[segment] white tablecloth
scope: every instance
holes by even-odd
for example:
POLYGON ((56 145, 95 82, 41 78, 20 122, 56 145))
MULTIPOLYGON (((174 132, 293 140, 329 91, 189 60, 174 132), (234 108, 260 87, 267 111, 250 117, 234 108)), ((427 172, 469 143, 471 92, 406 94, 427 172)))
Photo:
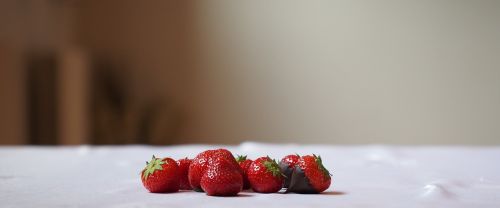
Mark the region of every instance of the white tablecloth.
POLYGON ((0 147, 0 207, 191 207, 316 207, 500 207, 500 147, 457 147, 355 146, 301 145, 285 145, 245 143, 238 146, 213 146, 199 145, 154 147, 148 146, 104 146, 50 147, 0 147), (226 147, 235 154, 244 154, 252 158, 266 155, 278 159, 287 154, 295 153, 304 154, 320 154, 323 158, 324 163, 333 175, 332 186, 325 193, 316 195, 284 194, 280 193, 268 194, 259 194, 249 191, 243 192, 237 197, 210 197, 202 193, 184 191, 170 194, 149 194, 141 185, 139 173, 147 161, 153 155, 177 159, 187 156, 192 158, 200 151, 216 147, 226 147))

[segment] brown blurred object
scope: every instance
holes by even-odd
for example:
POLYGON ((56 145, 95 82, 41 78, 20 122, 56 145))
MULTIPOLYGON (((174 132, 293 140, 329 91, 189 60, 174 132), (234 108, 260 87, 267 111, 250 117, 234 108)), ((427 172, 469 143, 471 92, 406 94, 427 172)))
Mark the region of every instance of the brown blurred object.
POLYGON ((180 143, 179 138, 183 137, 185 123, 192 101, 193 74, 190 59, 186 58, 188 52, 191 22, 190 3, 186 1, 154 1, 138 3, 134 1, 84 1, 78 2, 77 19, 78 42, 86 47, 95 59, 92 83, 92 110, 94 117, 91 123, 93 131, 91 138, 93 143, 102 144, 146 143, 153 144, 180 143))
MULTIPOLYGON (((169 141, 168 138, 173 138, 177 135, 180 122, 180 115, 176 108, 170 103, 159 98, 153 98, 150 100, 135 100, 131 95, 129 86, 123 77, 127 77, 125 73, 119 74, 113 74, 117 71, 112 65, 101 63, 96 65, 92 81, 91 115, 93 115, 91 122, 92 131, 91 142, 95 144, 122 144, 135 143, 164 144, 169 141)), ((119 68, 124 72, 128 71, 123 68, 119 68)))
POLYGON ((58 78, 57 84, 59 87, 57 88, 59 112, 58 117, 59 122, 58 131, 59 143, 75 145, 76 144, 89 143, 89 119, 92 117, 89 110, 90 68, 90 59, 83 49, 75 48, 66 48, 61 53, 58 64, 60 68, 57 78, 58 78))
POLYGON ((48 52, 30 52, 26 58, 27 78, 26 82, 27 86, 27 104, 29 143, 32 144, 58 144, 58 120, 57 116, 59 113, 58 109, 59 103, 57 99, 57 88, 62 86, 57 86, 57 76, 58 70, 57 60, 54 53, 48 52))
POLYGON ((13 119, 0 119, 0 144, 80 144, 84 143, 99 144, 123 144, 138 143, 161 144, 174 143, 180 132, 185 112, 182 107, 187 94, 179 89, 187 89, 186 78, 180 69, 185 69, 182 49, 184 41, 178 38, 185 38, 183 30, 185 18, 180 18, 185 3, 161 1, 139 4, 134 1, 107 1, 43 0, 13 1, 0 1, 0 82, 2 99, 0 113, 13 119), (138 21, 138 17, 146 18, 138 21), (129 15, 134 12, 138 15, 129 15))
POLYGON ((24 74, 23 70, 15 70, 21 68, 21 62, 19 52, 0 43, 0 117, 0 144, 22 144, 26 143, 25 119, 25 89, 23 79, 24 81, 24 74))

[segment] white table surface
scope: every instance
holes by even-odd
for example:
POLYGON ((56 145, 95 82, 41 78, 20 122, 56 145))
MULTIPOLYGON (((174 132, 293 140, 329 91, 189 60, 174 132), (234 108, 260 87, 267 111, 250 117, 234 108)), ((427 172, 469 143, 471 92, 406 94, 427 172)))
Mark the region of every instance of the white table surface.
POLYGON ((199 145, 177 146, 112 146, 32 147, 20 146, 0 147, 0 207, 191 207, 340 207, 500 207, 500 147, 460 147, 434 146, 420 147, 394 146, 339 146, 317 145, 283 145, 252 143, 248 142, 237 146, 213 146, 199 145), (332 186, 325 193, 316 195, 284 194, 280 193, 268 194, 259 194, 251 192, 243 192, 237 197, 208 197, 204 193, 184 192, 169 194, 154 194, 146 192, 140 181, 139 173, 153 154, 164 157, 168 156, 176 159, 187 156, 192 158, 200 151, 216 147, 226 147, 235 154, 245 154, 252 158, 268 155, 277 159, 289 153, 309 154, 313 153, 322 155, 325 166, 333 174, 332 186))

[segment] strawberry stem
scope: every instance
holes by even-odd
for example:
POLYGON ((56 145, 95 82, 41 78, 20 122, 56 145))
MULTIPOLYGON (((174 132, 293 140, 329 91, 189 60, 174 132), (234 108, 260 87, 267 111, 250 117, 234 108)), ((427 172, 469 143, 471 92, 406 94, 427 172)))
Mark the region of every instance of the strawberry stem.
POLYGON ((236 161, 239 162, 237 163, 244 162, 247 158, 246 154, 245 156, 241 155, 237 155, 236 161))
POLYGON ((286 176, 282 173, 281 172, 279 166, 275 160, 268 157, 267 156, 268 160, 264 161, 263 164, 267 171, 268 172, 272 173, 273 176, 280 176, 284 177, 286 176))
POLYGON ((146 179, 157 170, 163 170, 163 169, 162 165, 166 163, 165 162, 161 160, 163 159, 157 158, 153 155, 151 160, 149 163, 147 162, 146 161, 147 165, 145 168, 143 172, 143 178, 146 179))
POLYGON ((331 175, 327 169, 326 169, 322 163, 322 159, 321 156, 316 156, 314 153, 313 155, 315 159, 315 161, 319 168, 324 174, 326 176, 331 176, 331 175))

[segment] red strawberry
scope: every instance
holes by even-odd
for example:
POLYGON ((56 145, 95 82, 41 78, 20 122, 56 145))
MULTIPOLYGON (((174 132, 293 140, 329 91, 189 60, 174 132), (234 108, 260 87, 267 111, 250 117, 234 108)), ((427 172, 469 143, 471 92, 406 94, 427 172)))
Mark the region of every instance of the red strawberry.
POLYGON ((189 183, 188 177, 189 167, 192 161, 193 160, 189 159, 186 157, 186 158, 177 160, 177 163, 179 167, 180 177, 180 189, 183 190, 192 190, 192 188, 189 183))
POLYGON ((242 190, 243 182, 242 176, 238 168, 233 165, 231 161, 229 161, 224 158, 215 158, 208 166, 207 170, 202 177, 200 183, 203 190, 210 196, 233 196, 238 194, 242 190))
POLYGON ((201 153, 196 156, 193 160, 189 168, 188 178, 191 186, 195 191, 204 191, 201 189, 200 182, 201 178, 205 172, 209 164, 214 160, 218 158, 224 158, 242 174, 242 171, 239 166, 231 152, 225 149, 217 149, 215 150, 208 150, 201 153))
POLYGON ((300 156, 297 154, 293 155, 288 155, 283 158, 280 162, 279 164, 281 172, 286 176, 284 186, 284 188, 288 188, 293 170, 295 166, 298 162, 300 160, 300 156))
POLYGON ((179 169, 176 161, 170 158, 166 158, 160 159, 153 156, 151 160, 143 170, 141 173, 141 179, 143 184, 145 188, 154 193, 171 192, 175 192, 179 190, 179 169))
POLYGON ((227 160, 229 162, 234 166, 237 167, 241 174, 243 172, 240 168, 239 164, 238 163, 232 153, 226 149, 216 149, 213 154, 212 156, 212 160, 214 158, 223 158, 227 160))
POLYGON ((193 189, 193 190, 201 192, 203 191, 201 188, 200 184, 201 178, 205 172, 207 168, 210 157, 211 158, 215 151, 213 150, 206 150, 206 151, 199 153, 192 161, 192 162, 189 167, 188 175, 188 179, 190 184, 193 189))
POLYGON ((221 148, 220 149, 216 149, 212 151, 214 152, 213 155, 214 157, 227 159, 230 163, 231 160, 235 160, 232 154, 229 150, 221 148))
POLYGON ((247 156, 241 156, 241 155, 236 158, 238 159, 236 159, 240 166, 242 171, 243 181, 243 189, 247 189, 251 188, 250 183, 248 180, 248 178, 247 171, 253 161, 249 159, 247 159, 247 156))
POLYGON ((323 166, 321 157, 314 155, 308 155, 300 157, 301 158, 295 167, 295 170, 293 171, 291 181, 287 192, 306 193, 319 193, 329 188, 331 181, 331 177, 329 171, 323 166))
POLYGON ((268 157, 260 157, 253 162, 247 170, 248 178, 252 188, 256 192, 267 193, 271 193, 279 191, 282 187, 284 178, 276 161, 268 157))

